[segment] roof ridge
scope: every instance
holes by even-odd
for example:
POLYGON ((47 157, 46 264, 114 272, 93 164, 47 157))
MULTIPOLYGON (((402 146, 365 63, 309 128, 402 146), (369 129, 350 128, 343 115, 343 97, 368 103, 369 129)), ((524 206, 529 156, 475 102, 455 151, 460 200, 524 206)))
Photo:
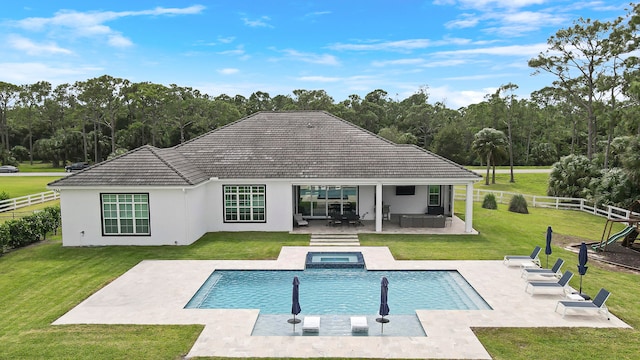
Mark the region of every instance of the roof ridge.
POLYGON ((164 158, 157 150, 162 151, 175 151, 175 153, 183 157, 182 155, 173 148, 168 148, 162 149, 149 146, 149 149, 151 153, 155 155, 158 159, 172 170, 180 177, 190 185, 194 185, 194 182, 186 176, 178 169, 171 163, 164 158))

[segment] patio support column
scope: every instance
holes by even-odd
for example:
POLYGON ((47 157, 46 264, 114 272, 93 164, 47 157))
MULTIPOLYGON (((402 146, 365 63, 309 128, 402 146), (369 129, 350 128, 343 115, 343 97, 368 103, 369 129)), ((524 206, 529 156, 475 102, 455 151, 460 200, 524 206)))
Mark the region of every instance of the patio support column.
POLYGON ((382 185, 383 184, 380 183, 376 184, 376 192, 375 215, 375 231, 378 232, 382 232, 382 215, 383 211, 382 198, 382 185))
POLYGON ((471 183, 466 185, 465 210, 465 232, 470 234, 473 230, 473 225, 472 227, 473 221, 473 183, 471 183))

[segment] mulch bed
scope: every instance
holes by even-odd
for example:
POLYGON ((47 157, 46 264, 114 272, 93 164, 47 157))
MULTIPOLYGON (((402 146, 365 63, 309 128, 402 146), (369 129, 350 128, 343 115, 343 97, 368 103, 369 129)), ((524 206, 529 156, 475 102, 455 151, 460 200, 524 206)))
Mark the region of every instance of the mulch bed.
MULTIPOLYGON (((589 245, 589 261, 598 261, 605 268, 615 271, 636 273, 640 273, 640 245, 637 241, 631 249, 620 245, 620 240, 606 246, 606 251, 602 251, 594 252, 591 248, 590 244, 594 242, 587 242, 589 245)), ((554 234, 553 241, 555 245, 561 246, 568 250, 578 253, 580 244, 584 240, 580 238, 562 235, 558 234, 554 234)))

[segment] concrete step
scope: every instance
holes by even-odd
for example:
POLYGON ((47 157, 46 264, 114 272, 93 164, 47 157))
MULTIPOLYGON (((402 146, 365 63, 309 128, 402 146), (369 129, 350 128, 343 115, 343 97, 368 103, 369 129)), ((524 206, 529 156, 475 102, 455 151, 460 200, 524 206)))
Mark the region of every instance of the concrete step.
POLYGON ((359 239, 357 234, 311 234, 310 242, 310 246, 360 246, 359 239))

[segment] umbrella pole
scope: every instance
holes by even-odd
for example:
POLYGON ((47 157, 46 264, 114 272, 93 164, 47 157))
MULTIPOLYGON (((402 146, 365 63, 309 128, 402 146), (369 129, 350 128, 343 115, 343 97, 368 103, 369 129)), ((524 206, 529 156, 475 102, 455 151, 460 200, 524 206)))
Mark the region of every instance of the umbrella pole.
POLYGON ((580 285, 579 292, 581 296, 582 294, 582 280, 583 276, 581 274, 580 279, 580 285))

